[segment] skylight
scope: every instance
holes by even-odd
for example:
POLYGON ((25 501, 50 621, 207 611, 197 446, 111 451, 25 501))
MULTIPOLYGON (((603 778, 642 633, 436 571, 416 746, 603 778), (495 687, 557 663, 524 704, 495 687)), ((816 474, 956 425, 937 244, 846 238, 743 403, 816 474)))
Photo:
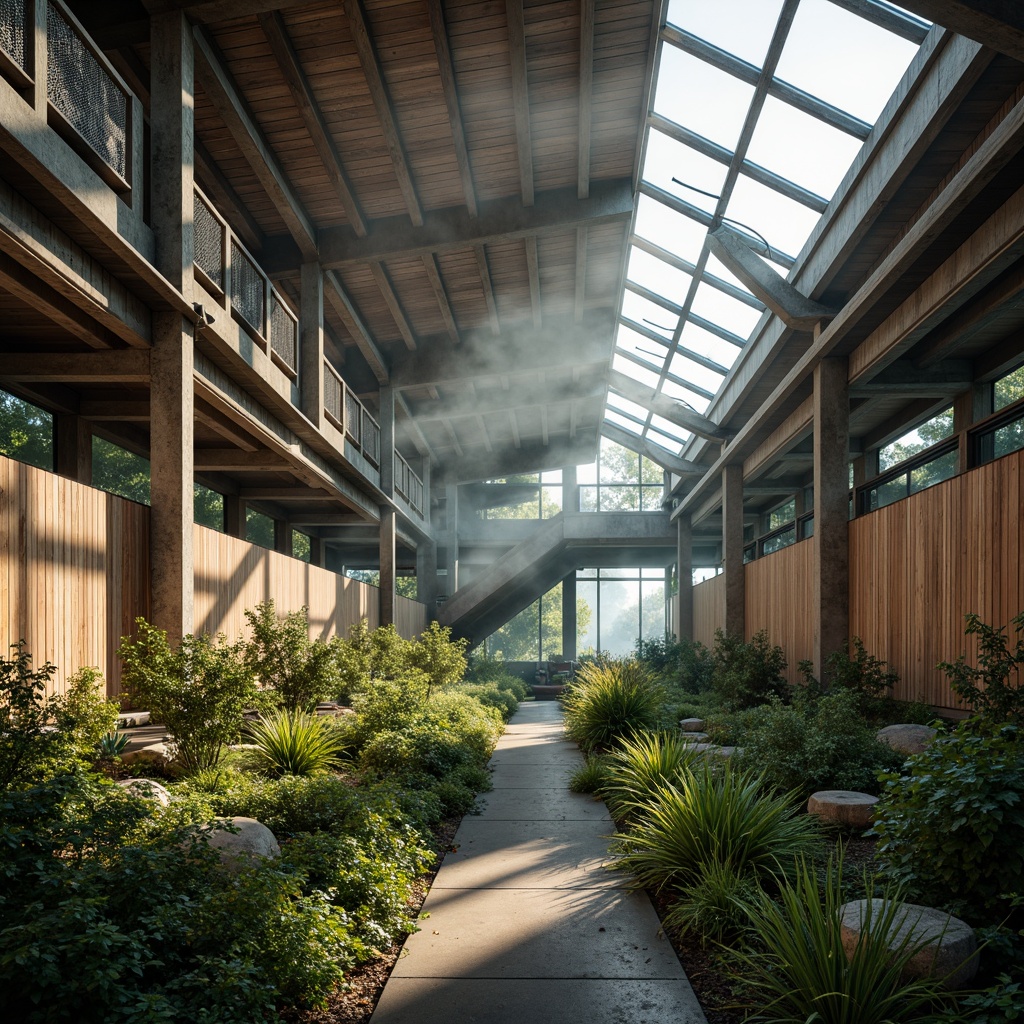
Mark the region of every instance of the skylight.
MULTIPOLYGON (((756 242, 781 274, 788 272, 928 31, 928 23, 882 0, 672 0, 659 40, 659 68, 652 97, 613 366, 642 385, 704 413, 764 312, 762 304, 707 250, 707 229, 725 220, 756 242)), ((690 435, 612 389, 606 409, 606 421, 677 452, 690 435)))

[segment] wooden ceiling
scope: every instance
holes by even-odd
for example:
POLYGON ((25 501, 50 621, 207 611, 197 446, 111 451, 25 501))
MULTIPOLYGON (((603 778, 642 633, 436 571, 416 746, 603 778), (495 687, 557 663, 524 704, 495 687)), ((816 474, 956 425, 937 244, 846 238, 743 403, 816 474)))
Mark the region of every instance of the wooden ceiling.
MULTIPOLYGON (((296 299, 301 263, 317 258, 328 272, 324 296, 328 354, 348 383, 372 403, 380 385, 399 388, 399 444, 465 479, 591 458, 599 437, 640 141, 661 4, 658 0, 325 0, 147 0, 148 12, 183 10, 196 28, 196 180, 282 290, 296 299)), ((99 5, 81 0, 70 5, 147 104, 149 14, 136 0, 99 5)))

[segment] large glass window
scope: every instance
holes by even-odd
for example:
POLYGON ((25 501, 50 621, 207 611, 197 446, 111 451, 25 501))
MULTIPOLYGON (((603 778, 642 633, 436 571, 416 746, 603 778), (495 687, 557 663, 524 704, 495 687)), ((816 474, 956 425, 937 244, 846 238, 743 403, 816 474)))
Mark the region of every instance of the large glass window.
POLYGON ((883 472, 892 467, 915 456, 927 448, 951 436, 953 432, 953 411, 950 407, 914 429, 905 434, 879 451, 879 471, 883 472))
POLYGON ((587 608, 586 628, 578 628, 577 647, 580 654, 604 652, 617 656, 629 655, 634 649, 637 639, 664 636, 666 629, 665 572, 662 568, 633 568, 580 569, 577 573, 577 602, 587 608))
POLYGON ((223 495, 196 482, 194 486, 194 517, 197 524, 222 532, 224 528, 224 499, 223 495))
POLYGON ((270 549, 274 549, 274 520, 269 516, 259 512, 254 509, 246 508, 246 541, 270 549))
POLYGON ((663 492, 663 470, 656 463, 608 439, 603 438, 597 463, 577 469, 577 479, 580 486, 580 511, 655 511, 660 510, 663 492))
POLYGON ((0 391, 0 453, 14 459, 47 470, 53 470, 53 418, 51 414, 29 403, 6 392, 0 391))
POLYGON ((150 464, 149 460, 100 437, 92 436, 92 481, 94 486, 120 496, 146 505, 150 505, 150 464))
POLYGON ((501 486, 507 486, 513 499, 526 492, 529 496, 501 505, 482 509, 483 518, 489 520, 528 519, 548 519, 562 512, 561 470, 540 473, 522 474, 487 481, 486 485, 493 487, 499 495, 501 486))

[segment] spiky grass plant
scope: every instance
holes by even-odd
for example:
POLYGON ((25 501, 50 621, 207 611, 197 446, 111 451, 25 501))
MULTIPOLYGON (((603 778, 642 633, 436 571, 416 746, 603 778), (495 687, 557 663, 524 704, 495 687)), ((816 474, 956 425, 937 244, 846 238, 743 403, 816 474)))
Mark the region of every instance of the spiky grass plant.
POLYGON ((664 918, 666 928, 676 928, 682 933, 697 936, 703 945, 708 942, 722 944, 737 937, 749 928, 751 904, 762 895, 762 890, 749 874, 739 871, 729 863, 712 862, 705 865, 700 878, 686 889, 670 907, 664 918))
POLYGON ((782 884, 776 901, 762 895, 750 904, 750 920, 757 944, 734 952, 729 965, 738 982, 756 998, 756 1008, 747 1021, 774 1024, 918 1024, 939 1019, 943 1004, 950 1000, 938 980, 903 980, 906 964, 922 947, 907 934, 900 941, 882 939, 897 934, 901 909, 898 892, 891 884, 868 893, 869 900, 861 928, 861 938, 849 955, 842 943, 840 909, 844 900, 841 862, 829 861, 822 877, 803 859, 797 864, 792 881, 782 884), (870 902, 871 896, 882 898, 879 904, 870 902))
POLYGON ((684 772, 676 782, 665 782, 655 789, 645 812, 614 840, 618 855, 614 867, 634 874, 638 886, 684 890, 699 882, 711 864, 728 865, 739 875, 757 879, 789 872, 796 858, 810 854, 821 833, 816 819, 800 814, 789 797, 767 793, 759 775, 751 771, 707 763, 684 772))
POLYGON ((621 747, 608 755, 606 761, 606 776, 601 792, 613 817, 621 822, 643 815, 655 792, 665 783, 679 780, 682 774, 703 760, 703 753, 696 751, 679 733, 660 731, 635 734, 622 741, 621 747))
POLYGON ((637 661, 589 663, 581 668, 574 682, 563 695, 566 732, 585 752, 615 748, 626 737, 636 732, 657 727, 661 716, 665 697, 664 689, 655 682, 647 669, 637 661))
POLYGON ((282 709, 264 716, 250 725, 247 731, 252 743, 257 747, 256 753, 264 771, 274 777, 288 775, 304 776, 333 767, 341 758, 345 749, 345 742, 335 728, 332 719, 304 712, 282 709))
POLYGON ((571 792, 598 796, 602 795, 603 790, 608 774, 607 763, 604 757, 600 755, 591 755, 586 758, 584 764, 572 771, 568 780, 568 787, 571 792))

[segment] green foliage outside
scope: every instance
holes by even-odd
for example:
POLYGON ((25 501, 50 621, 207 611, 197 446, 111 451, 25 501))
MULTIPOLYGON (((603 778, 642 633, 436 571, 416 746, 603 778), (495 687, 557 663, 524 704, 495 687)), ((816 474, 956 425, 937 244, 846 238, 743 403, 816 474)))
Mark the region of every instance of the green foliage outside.
POLYGON ((963 704, 983 722, 998 724, 1009 722, 1024 726, 1024 611, 1011 621, 1017 639, 1012 649, 1008 644, 1005 630, 987 625, 975 614, 967 615, 965 634, 978 636, 978 666, 974 667, 968 664, 964 655, 960 655, 954 663, 943 662, 939 667, 948 675, 952 689, 963 704))
POLYGON ((771 644, 766 631, 761 630, 748 642, 737 636, 716 629, 713 653, 714 667, 711 686, 728 707, 736 710, 756 706, 773 697, 785 700, 789 694, 789 686, 783 676, 787 663, 781 647, 771 644))
POLYGON ((4 391, 0 391, 0 454, 48 470, 53 470, 53 416, 35 406, 4 391))
POLYGON ((150 465, 149 460, 94 434, 92 441, 92 482, 95 487, 145 505, 150 505, 150 465))

